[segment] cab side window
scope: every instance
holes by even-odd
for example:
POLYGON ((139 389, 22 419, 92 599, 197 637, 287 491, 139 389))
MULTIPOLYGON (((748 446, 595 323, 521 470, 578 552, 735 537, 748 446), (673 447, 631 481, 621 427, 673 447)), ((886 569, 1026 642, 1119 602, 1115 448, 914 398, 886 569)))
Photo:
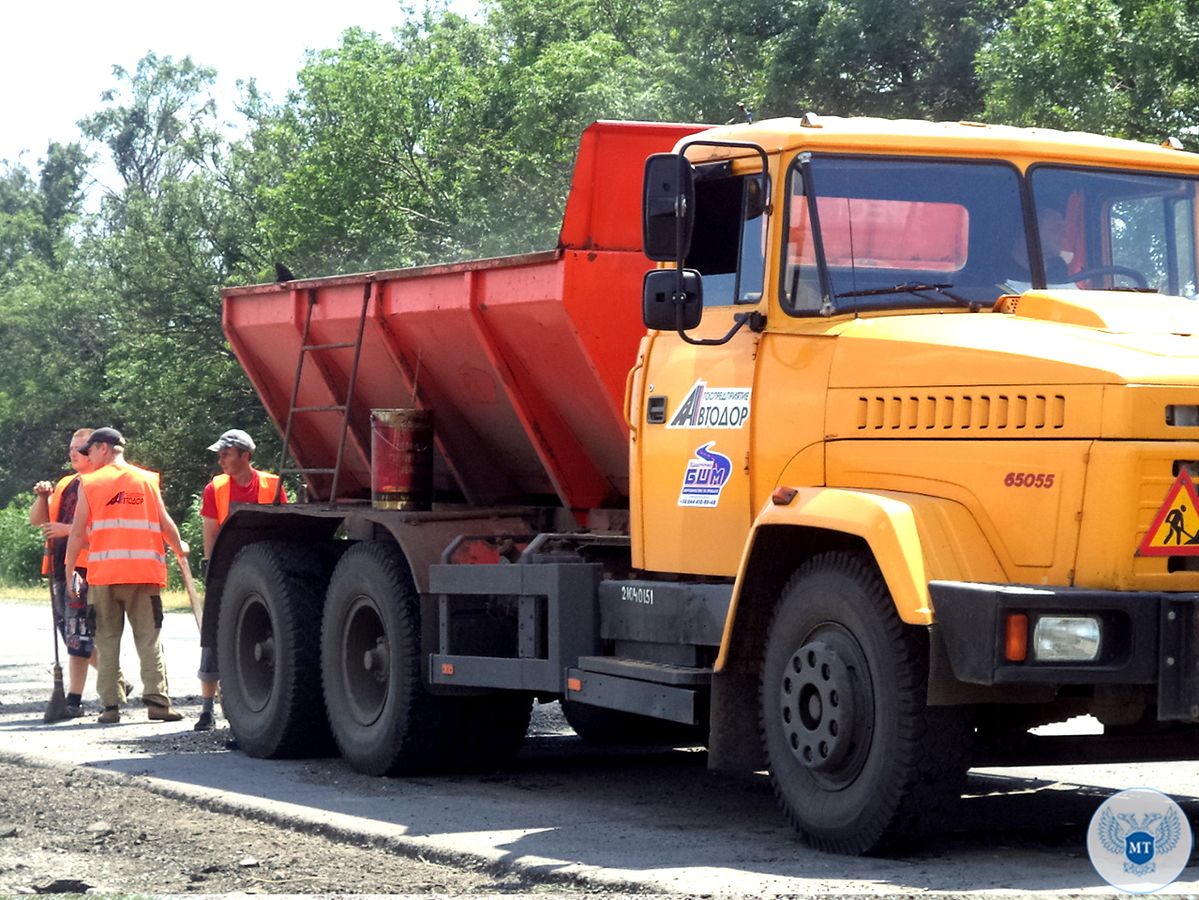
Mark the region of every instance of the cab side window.
POLYGON ((757 303, 761 299, 764 275, 765 217, 760 211, 761 180, 754 176, 730 176, 726 164, 711 167, 697 166, 696 195, 696 220, 691 247, 685 262, 685 267, 698 270, 703 278, 704 307, 757 303))

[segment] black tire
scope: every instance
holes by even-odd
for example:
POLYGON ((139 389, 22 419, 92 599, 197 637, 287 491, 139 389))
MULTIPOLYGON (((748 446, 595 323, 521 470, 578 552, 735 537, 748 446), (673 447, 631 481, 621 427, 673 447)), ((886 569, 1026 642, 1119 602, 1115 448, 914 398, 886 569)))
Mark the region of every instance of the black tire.
POLYGON ((338 563, 330 583, 321 642, 321 672, 333 736, 344 758, 359 772, 377 775, 491 769, 508 761, 518 751, 529 723, 531 696, 505 692, 485 696, 445 697, 430 695, 423 682, 420 605, 405 558, 393 544, 366 541, 350 548, 338 563))
POLYGON ((776 797, 789 819, 810 845, 825 851, 852 854, 888 853, 915 847, 938 829, 963 790, 969 761, 971 722, 968 709, 926 706, 927 632, 902 623, 874 562, 853 554, 837 552, 819 555, 803 565, 783 590, 771 623, 762 671, 760 717, 762 737, 776 797))
POLYGON ((619 745, 646 746, 698 746, 706 743, 707 732, 699 726, 690 726, 617 710, 605 708, 563 699, 560 704, 565 718, 577 735, 586 743, 600 746, 619 745))
POLYGON ((290 758, 328 753, 332 746, 322 700, 319 672, 319 639, 322 604, 328 574, 305 547, 275 541, 252 544, 242 549, 234 560, 222 596, 218 629, 218 657, 220 661, 222 709, 240 748, 250 756, 262 758, 290 758))

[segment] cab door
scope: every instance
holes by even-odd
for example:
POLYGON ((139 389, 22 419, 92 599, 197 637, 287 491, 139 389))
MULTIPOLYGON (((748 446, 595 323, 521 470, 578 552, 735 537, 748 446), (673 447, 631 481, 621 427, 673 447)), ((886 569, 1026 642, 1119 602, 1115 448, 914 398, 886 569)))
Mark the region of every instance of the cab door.
MULTIPOLYGON (((686 342, 675 332, 651 332, 644 343, 633 392, 636 404, 631 460, 633 564, 649 570, 727 576, 735 575, 752 518, 749 462, 756 352, 761 334, 744 326, 727 343, 698 346, 686 342)), ((752 193, 760 189, 760 181, 751 175, 735 174, 727 162, 707 169, 697 166, 695 230, 685 266, 702 273, 704 314, 700 326, 687 334, 690 338, 716 340, 729 333, 737 313, 762 312, 765 216, 755 211, 752 193)))

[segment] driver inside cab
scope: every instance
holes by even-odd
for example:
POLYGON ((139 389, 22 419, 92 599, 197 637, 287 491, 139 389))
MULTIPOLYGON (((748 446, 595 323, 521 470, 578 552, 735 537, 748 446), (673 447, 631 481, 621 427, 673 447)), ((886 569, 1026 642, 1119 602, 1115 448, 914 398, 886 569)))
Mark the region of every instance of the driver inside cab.
MULTIPOLYGON (((1065 219, 1061 212, 1053 208, 1047 208, 1038 213, 1038 229, 1045 269, 1047 287, 1072 287, 1069 266, 1074 254, 1064 249, 1065 231, 1065 219)), ((1025 236, 1021 234, 1012 242, 1009 274, 1001 286, 1011 293, 1021 293, 1032 288, 1032 277, 1025 236)))

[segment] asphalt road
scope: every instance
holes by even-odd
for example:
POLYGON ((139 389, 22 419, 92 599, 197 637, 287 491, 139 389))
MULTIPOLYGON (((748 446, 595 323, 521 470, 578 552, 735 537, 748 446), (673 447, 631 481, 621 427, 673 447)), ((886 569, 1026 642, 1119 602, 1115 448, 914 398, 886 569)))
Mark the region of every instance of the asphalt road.
MULTIPOLYGON (((137 780, 156 792, 271 823, 312 827, 447 862, 498 862, 530 874, 574 874, 608 884, 634 884, 645 890, 689 894, 894 894, 1003 892, 1111 894, 1085 855, 1085 827, 1098 805, 1118 788, 1149 787, 1167 792, 1182 804, 1193 825, 1199 825, 1199 766, 1196 762, 975 771, 955 825, 934 848, 903 859, 848 858, 814 852, 797 840, 777 810, 765 776, 733 779, 707 772, 703 753, 695 750, 599 750, 583 744, 565 726, 555 704, 538 708, 524 748, 513 769, 495 776, 385 779, 360 776, 337 759, 263 762, 225 749, 221 733, 196 735, 198 637, 190 614, 168 615, 163 634, 174 697, 189 718, 174 724, 149 723, 136 708, 118 726, 99 726, 93 717, 46 726, 40 720, 51 689, 50 617, 45 605, 0 603, 0 759, 78 765, 137 780)), ((1199 855, 1195 854, 1170 893, 1199 893, 1199 855)), ((137 672, 131 639, 126 638, 125 670, 137 672)))

